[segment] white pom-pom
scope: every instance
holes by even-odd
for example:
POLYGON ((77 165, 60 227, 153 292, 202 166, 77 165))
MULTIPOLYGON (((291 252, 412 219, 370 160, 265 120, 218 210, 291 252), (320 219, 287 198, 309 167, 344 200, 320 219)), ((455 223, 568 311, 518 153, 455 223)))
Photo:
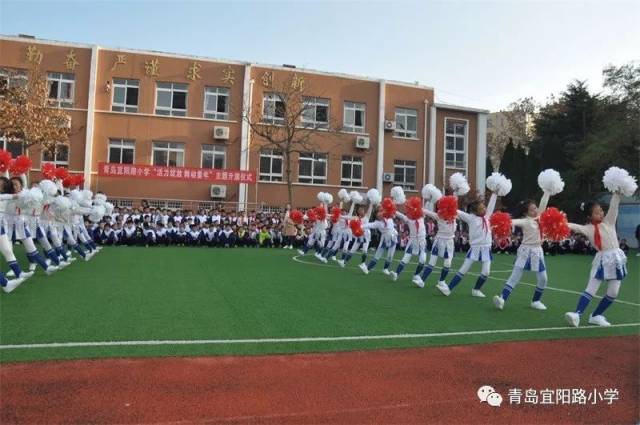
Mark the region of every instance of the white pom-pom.
POLYGON ((377 189, 373 188, 367 192, 367 198, 371 204, 375 205, 379 205, 382 201, 382 197, 380 193, 377 189))
POLYGON ((107 200, 107 196, 101 193, 97 193, 99 194, 95 194, 94 199, 94 204, 98 205, 99 204, 104 204, 107 200))
POLYGON ((492 192, 496 193, 499 196, 506 196, 510 192, 512 188, 512 184, 511 180, 505 177, 502 173, 494 172, 487 178, 486 183, 487 188, 492 192))
POLYGON ((333 195, 330 193, 326 193, 326 198, 325 196, 326 202, 326 204, 329 205, 333 203, 333 195))
POLYGON ((510 192, 512 188, 512 184, 511 180, 505 177, 504 178, 504 179, 499 182, 497 189, 497 195, 500 196, 505 196, 510 193, 510 192))
POLYGON ((45 196, 52 197, 56 195, 58 190, 56 185, 53 181, 49 180, 43 180, 39 182, 38 186, 41 190, 45 196))
POLYGON ((96 205, 92 207, 92 210, 88 217, 89 217, 89 220, 95 223, 100 222, 104 216, 106 212, 105 206, 101 205, 96 205))
POLYGON ((606 170, 602 180, 606 189, 613 193, 618 192, 625 196, 632 196, 638 188, 636 177, 630 176, 627 170, 614 166, 606 170))
POLYGON ((497 172, 493 172, 486 180, 486 187, 492 192, 496 192, 498 184, 500 180, 503 176, 501 173, 497 172))
POLYGON ((81 191, 77 189, 73 189, 69 194, 70 198, 77 203, 80 204, 83 202, 84 198, 84 197, 81 191))
POLYGON ((87 200, 91 201, 93 197, 93 193, 91 190, 85 189, 83 190, 81 190, 84 199, 87 200))
POLYGON ((338 195, 339 199, 344 202, 349 202, 350 200, 349 192, 345 189, 343 188, 339 190, 338 195))
POLYGON ((110 215, 112 214, 114 209, 114 205, 111 203, 110 202, 106 202, 104 205, 105 209, 105 215, 110 215))
POLYGON ((392 198, 394 203, 398 205, 404 204, 406 201, 406 197, 403 188, 400 186, 396 186, 391 189, 390 194, 392 198))
POLYGON ((456 172, 450 176, 449 181, 449 185, 453 192, 457 196, 464 196, 470 191, 470 187, 466 178, 462 173, 456 172))
POLYGON ((431 184, 428 184, 423 187, 421 192, 423 197, 424 201, 434 203, 438 201, 442 196, 442 193, 438 188, 431 184))
POLYGON ((325 199, 326 199, 325 196, 326 195, 325 192, 320 192, 317 194, 317 198, 319 202, 325 203, 326 202, 325 199))
POLYGON ((52 205, 55 210, 60 213, 63 213, 71 208, 72 204, 71 200, 69 198, 62 196, 57 196, 54 201, 52 205))
POLYGON ((557 170, 551 169, 546 169, 539 174, 538 179, 538 184, 541 189, 546 193, 553 195, 560 194, 563 190, 565 184, 557 170))
POLYGON ((21 209, 26 210, 36 208, 43 202, 44 196, 42 191, 39 188, 35 187, 34 188, 22 190, 18 195, 18 199, 17 203, 21 209))
POLYGON ((363 196, 357 191, 351 191, 350 193, 350 197, 351 201, 355 204, 362 204, 364 200, 363 196))

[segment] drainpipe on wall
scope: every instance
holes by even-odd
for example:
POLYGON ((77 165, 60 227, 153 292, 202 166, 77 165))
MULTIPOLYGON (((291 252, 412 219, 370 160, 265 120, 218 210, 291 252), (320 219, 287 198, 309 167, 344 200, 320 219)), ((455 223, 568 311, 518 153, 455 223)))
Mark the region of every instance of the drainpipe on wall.
POLYGON ((429 103, 428 99, 424 99, 424 123, 423 146, 423 150, 422 173, 422 183, 423 187, 426 183, 427 157, 427 141, 428 119, 429 103))
POLYGON ((85 141, 84 164, 84 168, 83 172, 84 178, 84 189, 90 189, 91 185, 92 172, 93 135, 94 131, 95 113, 95 102, 97 86, 97 75, 98 57, 99 49, 97 45, 93 45, 91 51, 91 59, 89 85, 87 112, 87 120, 85 141))
MULTIPOLYGON (((243 94, 241 120, 241 140, 240 163, 240 170, 248 170, 249 164, 249 148, 250 128, 248 120, 250 118, 251 106, 251 96, 252 90, 251 69, 251 65, 245 65, 243 85, 243 94)), ((243 208, 246 213, 248 204, 248 185, 245 183, 241 183, 239 187, 238 202, 238 206, 243 208)))
POLYGON ((435 104, 430 107, 430 123, 429 146, 429 183, 436 185, 435 184, 436 151, 436 126, 437 110, 435 104))
POLYGON ((384 80, 380 80, 379 87, 379 100, 378 115, 379 113, 378 128, 377 165, 376 169, 377 173, 376 178, 376 187, 379 192, 383 194, 383 184, 384 162, 385 128, 384 130, 385 112, 385 101, 386 83, 384 80))

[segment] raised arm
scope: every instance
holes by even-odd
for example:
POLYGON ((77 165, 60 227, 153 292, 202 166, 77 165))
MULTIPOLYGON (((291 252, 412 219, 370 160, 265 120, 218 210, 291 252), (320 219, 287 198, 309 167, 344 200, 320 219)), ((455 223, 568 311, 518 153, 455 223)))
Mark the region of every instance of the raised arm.
POLYGON ((616 193, 613 193, 610 202, 609 208, 607 213, 604 219, 604 222, 611 225, 615 225, 617 218, 619 209, 620 199, 620 194, 616 193))
POLYGON ((487 207, 487 214, 490 215, 494 212, 497 200, 497 194, 493 193, 492 193, 488 204, 487 207))
POLYGON ((426 216, 433 219, 433 220, 437 220, 439 218, 437 214, 431 210, 427 208, 426 208, 422 210, 426 216))
POLYGON ((411 222, 410 221, 407 216, 402 213, 398 211, 397 213, 396 211, 396 217, 400 218, 402 220, 407 223, 411 222))
POLYGON ((472 220, 473 216, 473 215, 468 213, 461 210, 458 210, 457 216, 459 218, 467 223, 468 223, 472 220))
POLYGON ((579 225, 574 223, 568 223, 570 230, 576 233, 579 233, 586 236, 587 234, 586 229, 588 228, 587 227, 583 225, 579 225))
POLYGON ((548 203, 548 202, 550 198, 550 194, 548 192, 544 192, 539 204, 538 209, 538 214, 540 214, 546 210, 548 203))
POLYGON ((512 227, 521 227, 525 225, 527 221, 527 219, 523 219, 512 219, 512 227))
POLYGON ((365 229, 376 229, 381 231, 385 226, 383 222, 377 220, 375 221, 366 223, 362 226, 364 230, 365 229))

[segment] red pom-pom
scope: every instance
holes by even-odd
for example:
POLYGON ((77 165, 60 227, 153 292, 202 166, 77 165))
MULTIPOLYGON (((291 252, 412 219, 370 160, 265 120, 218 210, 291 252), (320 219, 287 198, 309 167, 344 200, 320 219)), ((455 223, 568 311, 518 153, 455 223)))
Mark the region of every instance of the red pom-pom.
POLYGON ((539 224, 544 236, 548 239, 555 241, 561 241, 569 237, 570 231, 566 214, 554 207, 549 207, 540 215, 539 224))
POLYGON ((418 197, 412 197, 407 200, 405 204, 406 214, 411 220, 418 220, 424 216, 423 209, 422 199, 418 197))
POLYGON ((307 216, 307 220, 313 222, 317 220, 317 216, 314 208, 307 210, 306 214, 307 216))
POLYGON ((69 172, 67 168, 61 167, 57 167, 54 174, 56 179, 63 180, 69 176, 69 172))
POLYGON ((448 222, 452 222, 456 219, 457 215, 458 207, 458 200, 456 196, 448 195, 450 196, 444 196, 439 199, 437 203, 437 212, 440 218, 448 222))
POLYGON ((74 186, 75 180, 74 176, 70 175, 69 175, 63 179, 62 182, 62 183, 65 188, 69 188, 74 186))
POLYGON ((316 206, 315 211, 317 218, 318 221, 323 221, 325 220, 327 216, 327 212, 326 208, 322 205, 321 205, 317 207, 316 206))
POLYGON ((78 174, 74 176, 75 182, 74 180, 74 185, 77 186, 82 187, 84 184, 84 175, 82 174, 78 174))
POLYGON ((331 211, 331 222, 334 223, 334 224, 338 222, 342 213, 341 209, 339 207, 335 206, 334 206, 331 211))
POLYGON ((1 150, 0 151, 0 172, 4 173, 4 172, 8 170, 11 162, 12 161, 12 157, 11 153, 3 149, 1 150))
POLYGON ((501 240, 510 237, 512 230, 512 224, 511 217, 508 213, 502 212, 496 212, 490 216, 490 222, 493 235, 496 239, 501 240))
POLYGON ((292 210, 289 215, 291 219, 294 223, 298 225, 303 223, 304 217, 302 212, 298 210, 292 210))
POLYGON ((32 163, 30 158, 25 155, 20 155, 11 161, 9 167, 10 173, 14 175, 19 175, 26 174, 30 170, 32 163))
POLYGON ((361 237, 364 233, 364 231, 362 227, 362 222, 360 218, 354 218, 349 221, 349 226, 351 230, 353 235, 356 237, 361 237))
POLYGON ((382 200, 381 206, 383 213, 382 213, 384 218, 388 219, 389 218, 394 218, 396 214, 397 210, 397 208, 395 204, 392 199, 387 197, 382 200))
POLYGON ((55 178, 55 174, 56 170, 55 164, 47 162, 48 163, 43 163, 41 166, 41 172, 43 176, 47 179, 52 180, 55 178))

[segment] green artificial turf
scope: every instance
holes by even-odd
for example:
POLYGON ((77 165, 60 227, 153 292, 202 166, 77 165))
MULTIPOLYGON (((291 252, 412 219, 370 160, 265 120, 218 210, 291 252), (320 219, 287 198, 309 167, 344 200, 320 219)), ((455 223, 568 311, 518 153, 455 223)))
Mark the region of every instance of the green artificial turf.
MULTIPOLYGON (((294 261, 295 251, 268 249, 150 248, 106 248, 88 263, 77 261, 67 268, 49 277, 40 272, 10 294, 0 293, 0 345, 93 341, 208 340, 323 337, 490 331, 484 334, 356 341, 317 341, 153 346, 149 345, 0 349, 0 361, 137 356, 248 354, 283 353, 445 345, 464 343, 638 334, 639 326, 605 328, 565 329, 536 332, 491 333, 492 330, 567 327, 562 314, 574 308, 579 295, 548 289, 543 298, 549 309, 543 313, 528 308, 534 287, 521 284, 516 288, 503 311, 494 310, 491 297, 499 292, 510 272, 513 256, 496 255, 494 259, 492 277, 484 287, 485 299, 472 298, 469 293, 477 276, 469 274, 449 298, 443 296, 433 287, 440 270, 435 270, 424 289, 415 288, 409 281, 416 265, 409 265, 396 284, 378 270, 366 276, 357 268, 359 255, 343 270, 334 263, 322 265, 310 254, 301 259, 311 265, 294 261)), ((589 272, 591 256, 559 256, 547 258, 550 286, 570 291, 583 291, 589 272)), ((623 284, 619 299, 633 304, 615 303, 606 314, 613 324, 640 323, 639 258, 632 254, 629 258, 629 275, 623 284)), ((523 282, 535 283, 535 274, 525 274, 523 282)), ((594 299, 586 312, 591 313, 600 299, 594 299)), ((454 270, 463 260, 460 254, 454 262, 454 270)), ((477 273, 479 265, 475 265, 470 273, 477 273)))

